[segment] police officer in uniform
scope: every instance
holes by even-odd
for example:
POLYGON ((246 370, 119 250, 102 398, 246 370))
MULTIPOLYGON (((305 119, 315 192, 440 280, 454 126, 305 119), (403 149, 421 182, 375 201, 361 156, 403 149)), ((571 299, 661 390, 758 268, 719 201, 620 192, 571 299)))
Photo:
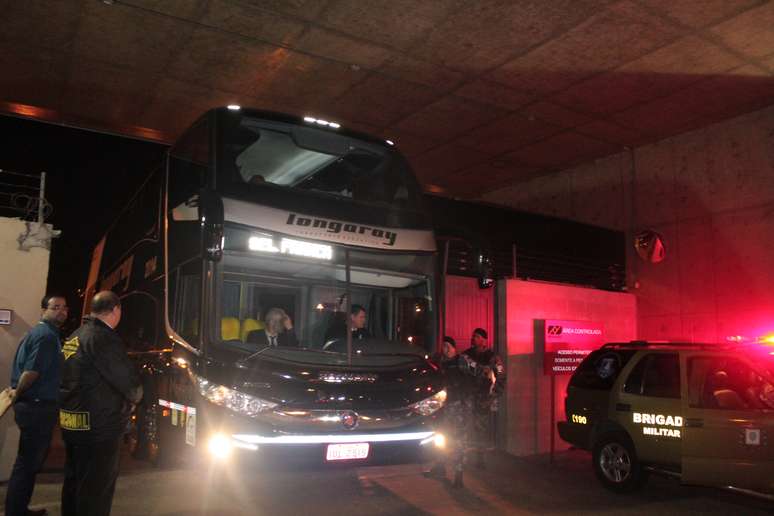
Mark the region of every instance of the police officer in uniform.
POLYGON ((106 516, 110 513, 119 464, 119 446, 133 406, 142 399, 142 389, 140 379, 126 353, 124 343, 115 330, 121 318, 121 305, 117 294, 103 290, 93 297, 91 315, 84 318, 83 325, 68 338, 63 346, 64 366, 61 393, 60 424, 66 449, 65 474, 62 496, 62 516, 106 516))
POLYGON ((454 487, 463 487, 463 469, 465 449, 471 437, 472 425, 472 418, 476 388, 475 376, 476 372, 475 368, 470 366, 469 361, 457 352, 456 343, 453 338, 446 336, 444 340, 442 354, 435 359, 440 366, 445 378, 447 396, 440 428, 446 440, 446 449, 442 451, 429 471, 425 472, 425 476, 440 479, 446 479, 446 465, 447 459, 451 463, 454 473, 454 487))
POLYGON ((493 423, 494 415, 498 409, 498 398, 504 390, 506 377, 505 370, 502 360, 491 348, 487 340, 487 332, 481 328, 476 328, 473 332, 470 348, 466 350, 463 354, 470 367, 477 371, 477 383, 473 413, 474 431, 474 437, 477 442, 476 465, 484 468, 483 449, 493 447, 493 423))

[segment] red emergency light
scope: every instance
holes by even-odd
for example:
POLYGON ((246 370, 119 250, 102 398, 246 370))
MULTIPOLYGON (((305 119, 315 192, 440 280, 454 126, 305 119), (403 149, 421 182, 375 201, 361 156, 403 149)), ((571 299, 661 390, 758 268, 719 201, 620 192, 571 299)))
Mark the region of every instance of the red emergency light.
MULTIPOLYGON (((774 347, 774 334, 770 333, 753 338, 749 338, 741 335, 735 335, 726 337, 726 341, 737 344, 757 344, 763 346, 770 347, 774 347)), ((769 354, 774 356, 774 351, 769 351, 769 354)))

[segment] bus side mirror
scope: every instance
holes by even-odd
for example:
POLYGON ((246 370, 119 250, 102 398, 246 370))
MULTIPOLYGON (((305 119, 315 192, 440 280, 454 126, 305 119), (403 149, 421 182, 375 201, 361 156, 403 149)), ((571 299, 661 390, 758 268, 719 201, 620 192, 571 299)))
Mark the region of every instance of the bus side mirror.
POLYGON ((485 289, 493 287, 495 282, 494 278, 493 265, 492 259, 489 253, 483 249, 479 249, 477 255, 477 260, 476 267, 479 289, 485 289))
POLYGON ((207 189, 202 189, 199 194, 198 210, 202 231, 202 237, 203 253, 206 259, 217 263, 222 258, 224 242, 224 208, 221 196, 215 192, 207 189))

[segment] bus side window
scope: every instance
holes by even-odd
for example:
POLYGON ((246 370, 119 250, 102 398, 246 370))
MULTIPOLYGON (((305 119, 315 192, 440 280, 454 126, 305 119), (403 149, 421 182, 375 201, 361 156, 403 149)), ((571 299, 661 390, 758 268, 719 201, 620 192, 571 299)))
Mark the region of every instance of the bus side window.
POLYGON ((129 352, 142 352, 157 348, 158 333, 157 320, 157 301, 152 295, 139 291, 122 298, 122 318, 117 330, 124 340, 129 352))
POLYGON ((168 311, 170 324, 174 330, 190 344, 195 347, 199 347, 199 330, 201 277, 199 268, 200 262, 193 260, 177 269, 170 271, 168 281, 168 311))

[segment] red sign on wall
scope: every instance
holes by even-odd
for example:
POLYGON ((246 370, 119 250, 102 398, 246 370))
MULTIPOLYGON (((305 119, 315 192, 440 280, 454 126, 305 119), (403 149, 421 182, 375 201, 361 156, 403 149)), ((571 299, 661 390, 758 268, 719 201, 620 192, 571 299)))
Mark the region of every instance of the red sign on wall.
POLYGON ((592 351, 599 348, 604 343, 603 334, 603 325, 599 323, 583 321, 553 320, 546 320, 544 334, 545 349, 544 358, 544 375, 563 375, 572 374, 583 359, 592 351))

